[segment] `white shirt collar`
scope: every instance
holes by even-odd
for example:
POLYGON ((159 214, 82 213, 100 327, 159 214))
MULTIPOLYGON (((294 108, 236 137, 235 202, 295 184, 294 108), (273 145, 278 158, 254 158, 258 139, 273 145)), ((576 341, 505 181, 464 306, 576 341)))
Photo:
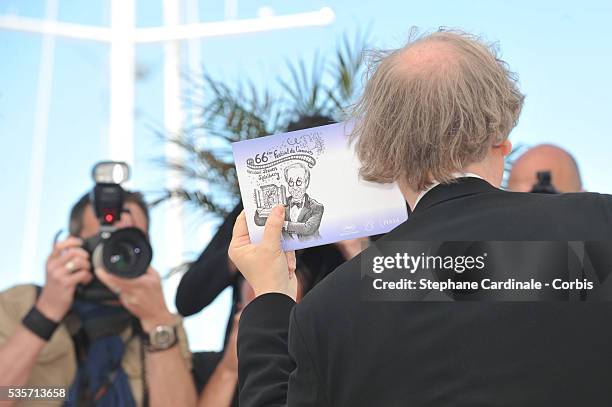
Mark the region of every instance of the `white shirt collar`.
MULTIPOLYGON (((427 193, 434 188, 440 184, 440 182, 436 181, 433 182, 433 183, 424 190, 420 192, 416 199, 413 210, 417 206, 419 202, 425 195, 427 193)), ((456 173, 452 174, 453 179, 454 178, 468 178, 470 177, 475 178, 484 179, 483 177, 477 174, 468 172, 466 173, 456 173)))

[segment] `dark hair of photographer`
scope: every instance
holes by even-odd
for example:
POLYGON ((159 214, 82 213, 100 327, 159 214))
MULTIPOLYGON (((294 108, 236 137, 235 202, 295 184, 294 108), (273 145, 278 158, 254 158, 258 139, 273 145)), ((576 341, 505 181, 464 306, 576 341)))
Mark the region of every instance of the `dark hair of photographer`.
MULTIPOLYGON (((69 221, 69 234, 72 236, 80 236, 84 227, 84 213, 88 205, 91 205, 90 192, 87 192, 74 204, 70 212, 69 221)), ((149 210, 142 193, 133 191, 125 191, 125 203, 132 203, 138 206, 142 211, 145 217, 148 232, 150 220, 149 210)))

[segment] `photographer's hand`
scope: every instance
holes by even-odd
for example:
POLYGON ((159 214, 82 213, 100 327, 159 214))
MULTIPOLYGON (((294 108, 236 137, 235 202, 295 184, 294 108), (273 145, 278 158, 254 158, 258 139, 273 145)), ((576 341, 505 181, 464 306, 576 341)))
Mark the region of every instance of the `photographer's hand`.
POLYGON ((297 295, 297 279, 295 275, 295 255, 293 251, 284 253, 281 246, 281 231, 284 223, 285 211, 284 206, 277 206, 272 211, 266 221, 263 238, 259 245, 251 244, 244 212, 240 214, 235 223, 232 240, 229 249, 229 256, 245 278, 253 288, 256 296, 268 293, 281 293, 287 295, 295 300, 297 295))
MULTIPOLYGON (((89 269, 89 254, 81 248, 81 240, 71 237, 54 245, 53 250, 46 263, 46 281, 42 292, 36 303, 39 312, 49 319, 60 322, 72 304, 76 286, 80 283, 87 284, 93 277, 89 269)), ((8 386, 13 387, 26 386, 39 354, 48 343, 24 325, 19 325, 15 331, 0 347, 0 386, 8 386)), ((14 400, 0 400, 0 406, 10 406, 14 404, 14 400)))
POLYGON ((119 295, 120 302, 130 313, 139 319, 144 330, 148 332, 159 325, 174 325, 174 318, 166 306, 164 298, 159 274, 150 266, 146 273, 137 278, 130 279, 118 277, 109 273, 102 269, 95 269, 96 275, 106 286, 119 295))
MULTIPOLYGON (((176 325, 177 320, 169 311, 164 300, 159 274, 150 266, 146 273, 137 278, 131 279, 121 278, 110 274, 101 269, 95 269, 96 276, 113 291, 118 292, 121 303, 128 311, 139 319, 144 331, 150 333, 156 326, 165 325, 171 326, 176 325)), ((190 407, 196 405, 196 391, 191 374, 180 346, 173 346, 165 350, 147 353, 147 380, 151 407, 159 407, 173 405, 190 407)))
POLYGON ((90 270, 89 254, 81 247, 82 241, 75 237, 70 237, 65 240, 59 242, 55 244, 52 252, 47 259, 46 266, 46 282, 41 294, 37 301, 36 305, 40 312, 48 318, 57 322, 63 318, 69 309, 73 301, 75 291, 78 284, 86 284, 90 282, 93 276, 90 270))

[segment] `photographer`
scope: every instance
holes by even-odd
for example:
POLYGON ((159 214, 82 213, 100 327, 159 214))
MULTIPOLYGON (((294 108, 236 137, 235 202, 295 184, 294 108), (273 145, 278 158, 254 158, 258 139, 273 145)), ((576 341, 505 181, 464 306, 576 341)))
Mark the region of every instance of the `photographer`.
POLYGON ((508 190, 516 192, 529 192, 533 191, 534 187, 540 184, 537 173, 547 171, 549 175, 551 185, 557 193, 584 192, 578 165, 574 157, 567 151, 557 146, 548 144, 542 144, 531 148, 522 154, 512 165, 508 180, 508 190))
MULTIPOLYGON (((195 390, 190 373, 190 354, 180 318, 170 313, 164 302, 159 274, 149 266, 146 272, 137 278, 121 278, 102 269, 91 270, 90 255, 82 246, 85 239, 98 234, 100 224, 90 201, 89 194, 85 194, 73 207, 70 216, 70 237, 55 244, 46 262, 46 282, 42 289, 33 285, 20 285, 0 293, 0 386, 54 387, 66 389, 65 400, 45 401, 43 405, 92 406, 144 406, 195 405, 195 390), (79 287, 89 287, 96 281, 118 295, 118 300, 84 300, 75 295, 79 287), (174 333, 162 347, 151 334, 157 331, 170 326, 174 333)), ((149 219, 147 207, 140 193, 126 192, 121 216, 113 225, 118 231, 132 226, 147 234, 149 219)), ((12 405, 12 401, 0 401, 0 405, 12 405)))

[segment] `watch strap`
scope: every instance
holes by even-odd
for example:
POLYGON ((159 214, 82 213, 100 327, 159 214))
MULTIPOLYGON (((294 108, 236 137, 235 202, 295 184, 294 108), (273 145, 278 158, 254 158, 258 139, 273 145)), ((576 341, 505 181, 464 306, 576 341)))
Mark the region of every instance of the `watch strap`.
POLYGON ((54 321, 48 318, 39 311, 35 305, 30 310, 25 316, 22 320, 22 324, 32 332, 39 337, 45 341, 49 341, 49 340, 59 325, 59 322, 54 321))

